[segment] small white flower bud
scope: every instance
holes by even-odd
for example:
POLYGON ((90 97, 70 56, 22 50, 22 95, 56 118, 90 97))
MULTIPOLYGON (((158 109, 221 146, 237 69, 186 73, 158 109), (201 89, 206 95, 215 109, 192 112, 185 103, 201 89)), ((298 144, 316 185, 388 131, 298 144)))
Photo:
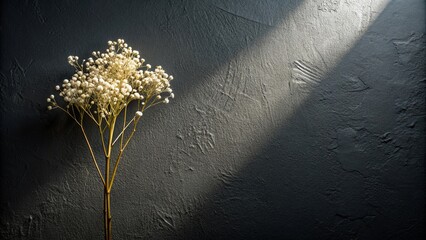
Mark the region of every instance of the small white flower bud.
POLYGON ((149 70, 151 67, 151 65, 150 64, 146 64, 146 66, 149 70))
POLYGON ((52 110, 52 106, 48 106, 47 108, 48 110, 52 110))
POLYGON ((58 84, 55 88, 56 90, 60 90, 60 86, 58 84))
POLYGON ((172 94, 171 92, 170 97, 171 98, 173 99, 175 97, 173 92, 172 94))
POLYGON ((140 111, 138 111, 134 114, 136 114, 136 116, 140 117, 144 114, 140 111))
POLYGON ((166 104, 169 103, 169 99, 167 98, 165 98, 163 102, 166 104))
POLYGON ((50 95, 50 98, 53 99, 56 97, 54 95, 50 95))
POLYGON ((47 98, 47 102, 51 102, 51 99, 49 98, 47 98))

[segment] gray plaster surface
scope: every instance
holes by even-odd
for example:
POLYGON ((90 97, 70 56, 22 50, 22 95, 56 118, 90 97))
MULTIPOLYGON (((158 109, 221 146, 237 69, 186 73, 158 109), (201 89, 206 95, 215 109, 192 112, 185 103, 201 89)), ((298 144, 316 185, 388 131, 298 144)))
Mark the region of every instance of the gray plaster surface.
MULTIPOLYGON (((407 0, 219 1, 51 1, 2 1, 1 6, 1 46, 0 87, 1 156, 0 239, 103 239, 102 188, 78 127, 60 111, 46 111, 46 99, 54 90, 54 86, 74 73, 66 60, 69 54, 87 58, 93 50, 105 50, 107 40, 123 38, 153 66, 160 65, 176 78, 172 83, 176 98, 169 104, 154 108, 145 113, 137 134, 124 156, 112 193, 113 235, 117 239, 424 239, 425 212, 425 0, 407 0)), ((93 128, 90 134, 96 144, 97 133, 93 128)))

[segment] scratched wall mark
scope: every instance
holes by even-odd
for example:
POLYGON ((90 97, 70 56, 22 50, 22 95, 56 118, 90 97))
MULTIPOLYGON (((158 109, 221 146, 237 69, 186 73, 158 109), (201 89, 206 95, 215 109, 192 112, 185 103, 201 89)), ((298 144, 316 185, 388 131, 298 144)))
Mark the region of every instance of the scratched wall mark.
POLYGON ((185 146, 181 151, 184 155, 191 156, 201 153, 205 155, 212 149, 215 147, 215 136, 209 129, 206 125, 202 125, 198 126, 192 126, 184 132, 180 131, 177 135, 177 138, 181 140, 184 144, 182 145, 185 146))
POLYGON ((176 145, 175 150, 172 156, 172 161, 167 172, 167 173, 172 174, 176 173, 180 176, 183 172, 190 171, 195 171, 199 165, 206 163, 201 160, 207 157, 199 157, 202 155, 208 155, 216 146, 216 135, 211 128, 214 117, 217 113, 214 108, 209 108, 205 109, 194 106, 193 109, 199 116, 200 121, 184 128, 178 129, 176 136, 176 145))
POLYGON ((361 92, 370 89, 370 87, 363 81, 361 77, 352 75, 344 75, 343 77, 343 81, 342 86, 343 90, 349 92, 361 92))
POLYGON ((410 65, 408 64, 414 65, 414 67, 424 67, 424 62, 421 61, 425 55, 426 47, 426 38, 424 34, 413 33, 407 38, 403 39, 393 40, 393 44, 398 55, 398 59, 397 63, 403 65, 410 65))
POLYGON ((234 108, 236 99, 238 94, 243 92, 246 84, 246 80, 243 76, 245 75, 240 71, 238 61, 235 59, 230 61, 227 69, 226 76, 222 80, 222 82, 219 87, 214 93, 211 100, 211 105, 218 109, 228 112, 232 111, 234 108))
POLYGON ((320 83, 321 79, 325 72, 316 66, 306 61, 302 60, 297 60, 293 62, 291 71, 292 75, 291 79, 293 84, 295 85, 303 91, 309 91, 320 83))
POLYGON ((5 230, 10 233, 7 236, 14 236, 13 240, 14 239, 42 239, 42 222, 43 218, 37 214, 31 214, 25 217, 24 215, 22 219, 15 215, 15 223, 8 222, 4 222, 0 223, 5 227, 0 231, 0 239, 13 239, 11 238, 1 238, 2 236, 6 236, 6 234, 4 231, 5 230))
POLYGON ((24 99, 24 95, 23 91, 25 90, 27 81, 25 80, 27 77, 27 73, 34 61, 31 58, 27 66, 23 66, 15 57, 9 69, 7 74, 2 72, 0 76, 1 80, 0 84, 1 100, 9 100, 17 103, 22 104, 24 99), (9 91, 5 91, 5 89, 9 89, 9 91))
POLYGON ((44 21, 46 21, 44 16, 41 10, 39 1, 38 0, 35 0, 32 2, 32 6, 35 13, 39 22, 43 24, 46 22, 44 21))
POLYGON ((166 210, 162 209, 158 208, 160 207, 155 206, 155 208, 158 219, 157 219, 159 224, 164 228, 166 228, 173 231, 176 231, 176 226, 173 214, 169 213, 166 210))
MULTIPOLYGON (((277 26, 281 18, 280 14, 279 16, 280 11, 273 12, 268 9, 278 9, 282 8, 282 5, 280 5, 280 1, 259 1, 253 0, 251 1, 215 1, 212 5, 220 11, 224 12, 225 14, 239 18, 249 23, 257 24, 266 27, 272 27, 277 26)), ((287 4, 291 6, 291 3, 287 4)))

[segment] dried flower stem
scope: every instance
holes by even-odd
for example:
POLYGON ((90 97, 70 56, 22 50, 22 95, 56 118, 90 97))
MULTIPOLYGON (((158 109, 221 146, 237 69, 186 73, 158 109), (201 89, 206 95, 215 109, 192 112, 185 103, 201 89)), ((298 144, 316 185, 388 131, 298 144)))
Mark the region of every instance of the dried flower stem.
POLYGON ((95 166, 100 177, 103 184, 106 185, 105 179, 103 177, 97 162, 90 143, 85 132, 84 128, 81 123, 81 125, 80 126, 86 142, 87 144, 92 157, 93 162, 95 166))
POLYGON ((123 153, 136 131, 137 125, 145 110, 160 103, 168 103, 170 98, 175 98, 169 83, 173 78, 164 71, 161 66, 157 66, 154 71, 150 71, 152 65, 144 64, 145 60, 139 56, 139 52, 132 49, 121 38, 116 41, 108 41, 109 46, 105 53, 93 52, 93 58, 89 58, 80 63, 78 56, 68 56, 68 63, 75 68, 76 72, 71 79, 64 79, 62 85, 54 87, 66 103, 66 107, 62 107, 55 99, 55 95, 50 95, 47 101, 49 110, 58 108, 72 118, 80 127, 89 150, 92 160, 101 180, 104 191, 104 220, 105 240, 112 240, 111 191, 123 153), (101 140, 102 149, 105 160, 105 167, 103 175, 100 168, 83 123, 85 114, 96 124, 101 140), (134 116, 128 121, 128 106, 132 101, 137 101, 137 110, 134 116), (123 115, 123 122, 121 131, 114 137, 117 119, 123 115), (112 154, 114 145, 119 139, 118 152, 114 162, 112 154), (126 132, 133 122, 133 127, 127 135, 126 132))

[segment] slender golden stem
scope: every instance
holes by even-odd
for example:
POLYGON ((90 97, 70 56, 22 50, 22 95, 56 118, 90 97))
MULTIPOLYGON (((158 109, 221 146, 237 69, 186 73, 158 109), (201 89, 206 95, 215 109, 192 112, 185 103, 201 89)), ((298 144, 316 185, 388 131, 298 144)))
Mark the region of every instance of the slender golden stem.
POLYGON ((123 124, 123 128, 120 141, 120 149, 122 149, 124 135, 125 127, 126 129, 127 108, 127 103, 124 109, 123 124))
POLYGON ((82 108, 85 113, 97 124, 95 125, 99 125, 98 121, 96 120, 90 111, 88 111, 84 108, 82 108))
POLYGON ((105 177, 106 181, 104 187, 104 213, 105 235, 105 240, 111 240, 112 238, 112 218, 111 211, 110 186, 110 168, 111 162, 112 144, 116 120, 116 116, 112 115, 109 132, 108 143, 106 158, 105 173, 105 177))
POLYGON ((98 126, 99 131, 102 145, 103 151, 105 156, 107 153, 107 151, 105 143, 104 136, 103 134, 105 129, 103 131, 102 128, 102 119, 101 117, 100 124, 98 126))
POLYGON ((134 125, 132 131, 129 136, 124 145, 120 150, 116 160, 112 175, 111 180, 109 184, 109 191, 111 191, 115 178, 117 172, 118 166, 120 162, 122 155, 122 154, 129 143, 131 139, 136 131, 136 128, 138 121, 141 118, 139 118, 134 121, 134 125))
POLYGON ((84 129, 83 125, 82 124, 78 124, 81 126, 81 129, 87 144, 92 157, 92 159, 96 168, 101 179, 104 186, 106 186, 106 183, 103 177, 99 167, 96 160, 95 156, 89 141, 84 129))
POLYGON ((117 135, 115 140, 113 142, 113 146, 117 140, 123 135, 124 135, 125 130, 129 127, 129 126, 135 119, 135 117, 133 117, 132 120, 130 120, 121 132, 117 135))
POLYGON ((108 190, 111 191, 115 178, 118 167, 119 164, 122 156, 123 150, 121 149, 117 157, 115 165, 113 171, 110 183, 108 190))
POLYGON ((72 115, 66 110, 58 105, 57 103, 56 105, 54 106, 58 108, 67 114, 75 121, 76 121, 76 123, 80 126, 81 126, 80 122, 72 115))
POLYGON ((107 215, 108 217, 108 211, 107 194, 106 187, 104 187, 104 236, 105 240, 108 240, 109 238, 108 224, 108 220, 107 215))

